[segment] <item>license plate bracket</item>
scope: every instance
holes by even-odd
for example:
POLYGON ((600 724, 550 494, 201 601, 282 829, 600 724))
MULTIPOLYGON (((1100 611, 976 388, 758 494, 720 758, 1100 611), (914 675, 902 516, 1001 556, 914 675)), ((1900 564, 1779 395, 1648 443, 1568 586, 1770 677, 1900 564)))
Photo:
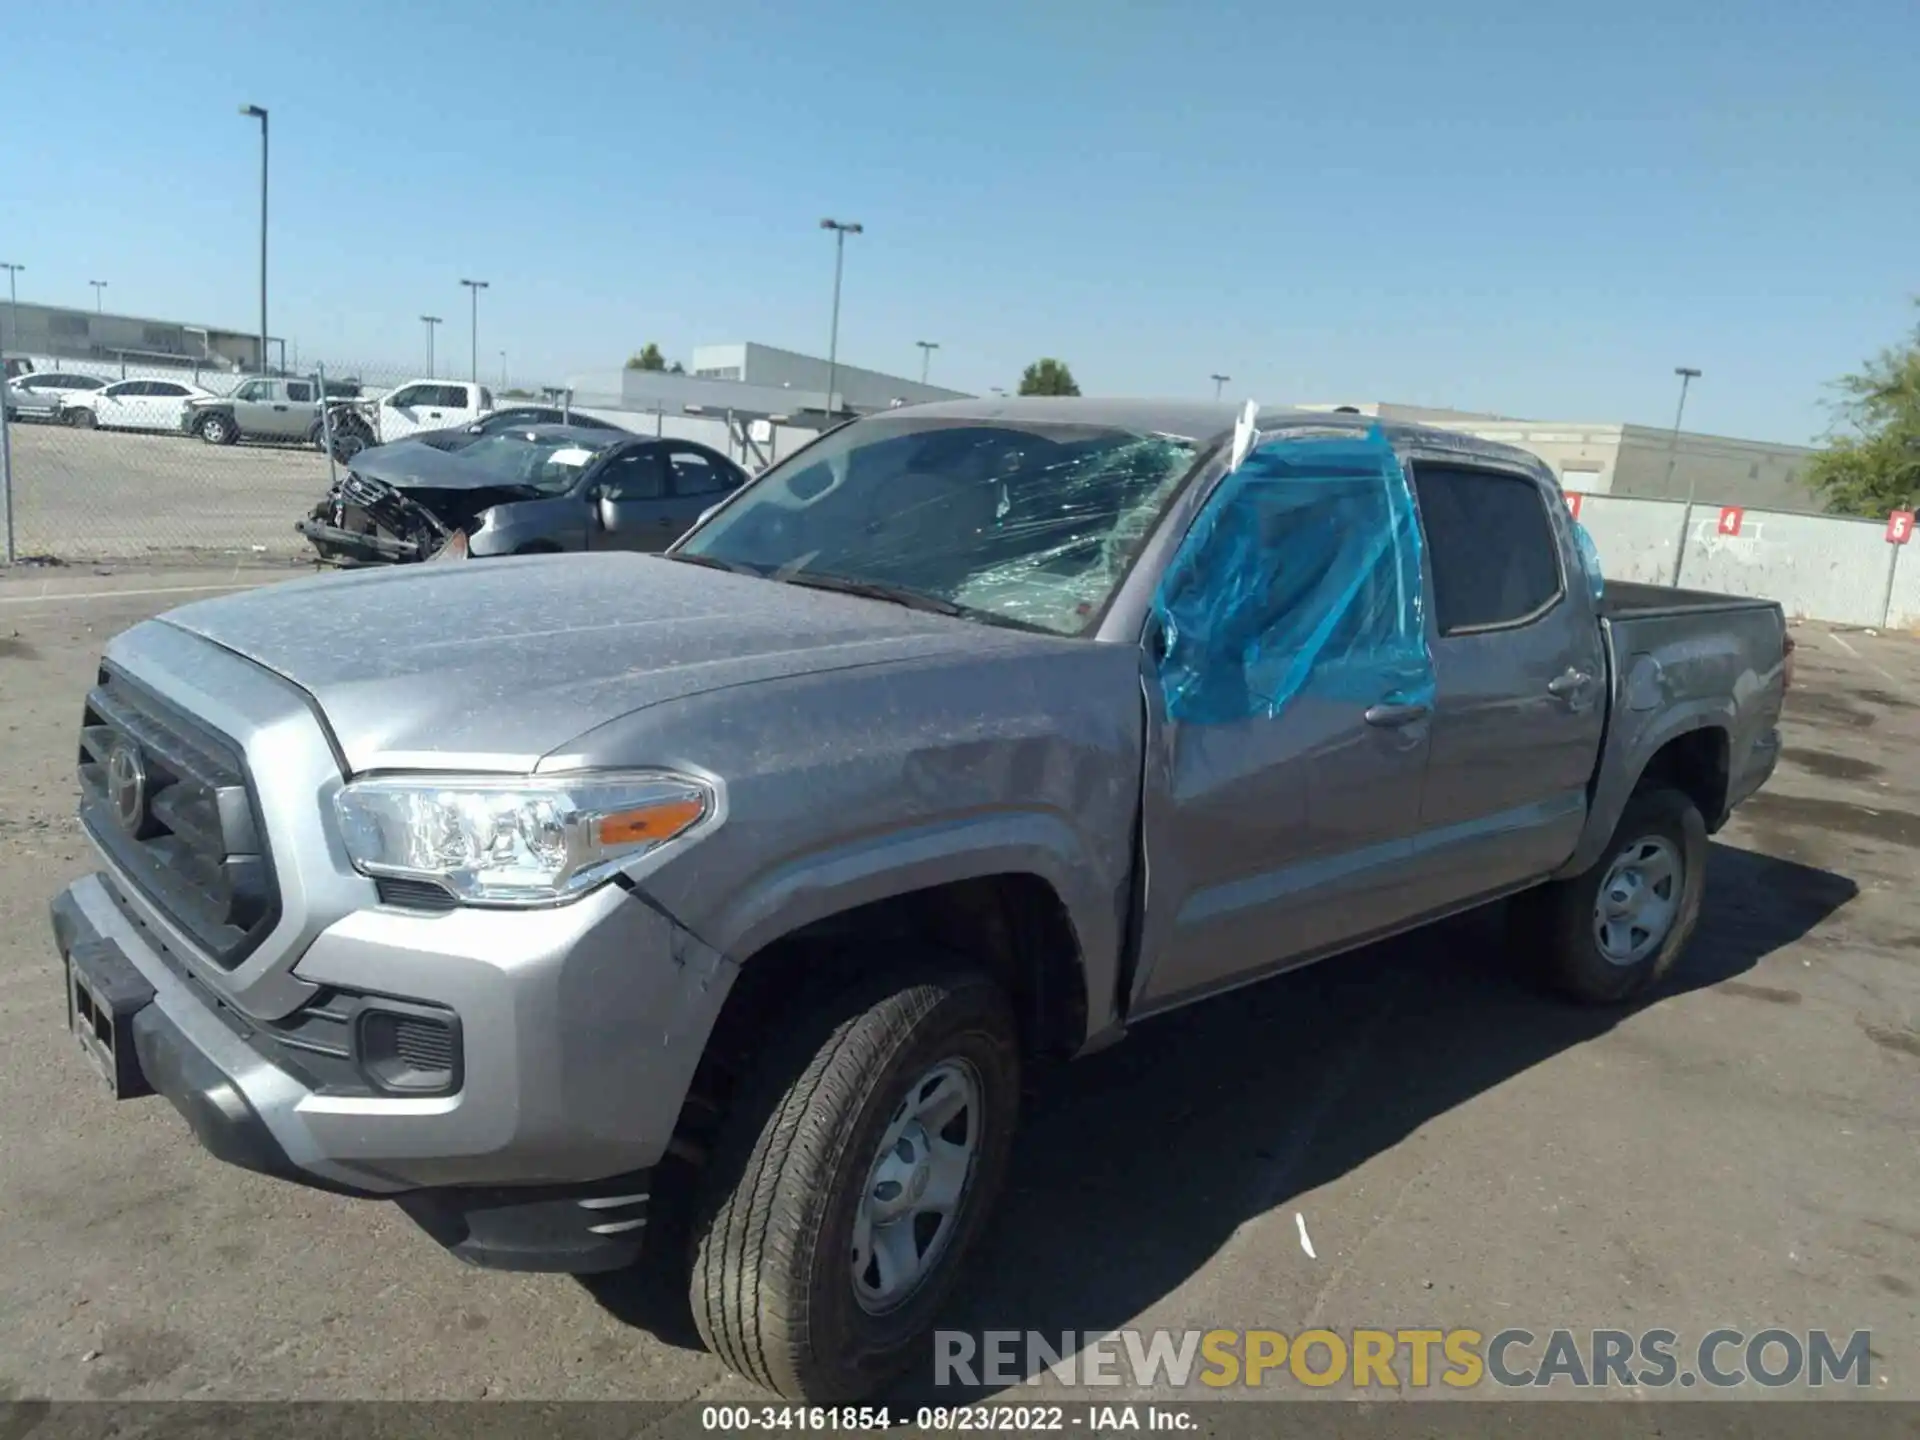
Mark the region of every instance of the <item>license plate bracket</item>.
POLYGON ((109 941, 83 941, 66 956, 68 1026, 116 1100, 140 1098, 154 1093, 141 1068, 133 1034, 133 1018, 154 1000, 154 989, 109 941))

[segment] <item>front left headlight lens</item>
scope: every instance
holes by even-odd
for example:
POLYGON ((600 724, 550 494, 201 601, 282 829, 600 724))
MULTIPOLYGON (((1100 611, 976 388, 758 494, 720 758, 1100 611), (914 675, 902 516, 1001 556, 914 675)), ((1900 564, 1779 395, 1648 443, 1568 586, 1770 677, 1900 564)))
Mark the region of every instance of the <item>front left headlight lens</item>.
POLYGON ((435 883, 471 905, 524 906, 554 905, 583 893, 608 880, 619 866, 686 833, 713 811, 713 792, 697 779, 664 772, 605 773, 527 777, 393 776, 349 782, 334 800, 343 841, 354 866, 365 875, 435 883))

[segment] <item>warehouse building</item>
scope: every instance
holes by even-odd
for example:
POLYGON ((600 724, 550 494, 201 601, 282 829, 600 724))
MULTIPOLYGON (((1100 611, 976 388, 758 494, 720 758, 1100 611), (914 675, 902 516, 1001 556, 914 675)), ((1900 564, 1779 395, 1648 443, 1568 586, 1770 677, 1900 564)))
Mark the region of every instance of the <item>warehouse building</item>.
MULTIPOLYGON (((1523 420, 1504 416, 1379 402, 1347 406, 1360 413, 1448 429, 1529 450, 1551 465, 1565 489, 1586 493, 1685 500, 1691 492, 1699 502, 1778 511, 1824 513, 1826 504, 1803 480, 1813 449, 1695 433, 1627 423, 1523 420)), ((1330 410, 1336 406, 1317 403, 1300 408, 1330 410)))
MULTIPOLYGON (((742 382, 749 385, 823 393, 829 384, 829 363, 826 359, 752 342, 696 346, 688 369, 695 378, 742 382)), ((832 384, 842 406, 860 412, 884 409, 896 405, 970 397, 962 392, 841 363, 832 366, 832 384)))
POLYGON ((827 391, 829 363, 824 359, 749 342, 695 347, 689 374, 633 369, 572 375, 565 382, 583 406, 599 404, 657 414, 732 415, 736 417, 788 416, 798 426, 819 427, 831 412, 866 414, 906 404, 970 397, 965 393, 841 363, 833 367, 834 406, 829 407, 827 391))
POLYGON ((259 368, 260 335, 225 328, 20 301, 4 312, 5 349, 8 354, 142 370, 169 369, 228 373, 259 368))

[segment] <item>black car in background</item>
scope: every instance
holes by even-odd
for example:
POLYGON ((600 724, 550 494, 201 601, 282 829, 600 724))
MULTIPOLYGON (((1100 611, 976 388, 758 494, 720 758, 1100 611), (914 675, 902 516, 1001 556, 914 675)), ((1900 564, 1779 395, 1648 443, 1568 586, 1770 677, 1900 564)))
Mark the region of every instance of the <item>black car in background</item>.
POLYGON ((364 564, 607 549, 662 551, 750 478, 731 459, 705 446, 685 440, 638 436, 612 425, 575 423, 507 428, 447 451, 415 437, 360 452, 326 497, 297 527, 325 560, 364 564))
POLYGON ((410 438, 444 452, 457 452, 486 437, 539 425, 567 425, 577 429, 622 432, 621 426, 549 406, 517 406, 495 411, 470 424, 420 433, 410 438))

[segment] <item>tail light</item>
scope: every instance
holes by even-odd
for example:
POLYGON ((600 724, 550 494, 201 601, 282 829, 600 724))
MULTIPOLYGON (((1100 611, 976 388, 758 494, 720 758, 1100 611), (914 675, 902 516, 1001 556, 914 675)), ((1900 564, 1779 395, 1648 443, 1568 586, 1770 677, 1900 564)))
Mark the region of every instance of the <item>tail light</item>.
POLYGON ((1796 647, 1795 638, 1789 633, 1783 632, 1783 658, 1782 662, 1783 684, 1783 691, 1791 688, 1793 681, 1793 658, 1796 647))

